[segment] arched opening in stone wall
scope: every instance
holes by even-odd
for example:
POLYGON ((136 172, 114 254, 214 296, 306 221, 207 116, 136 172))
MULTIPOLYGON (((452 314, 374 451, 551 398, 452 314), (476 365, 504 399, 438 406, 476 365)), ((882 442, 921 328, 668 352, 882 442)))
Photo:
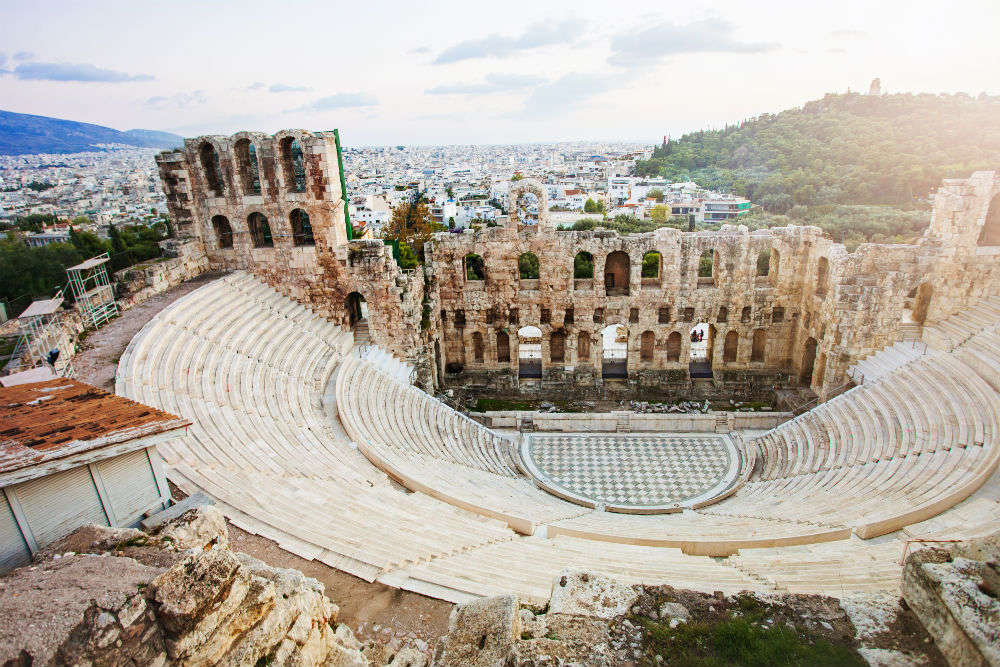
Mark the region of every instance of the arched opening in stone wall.
POLYGON ((515 201, 515 211, 511 212, 519 224, 524 225, 533 225, 537 224, 539 219, 540 205, 538 196, 533 192, 527 190, 523 190, 517 194, 515 201))
POLYGON ((248 217, 247 224, 253 246, 257 248, 273 247, 274 244, 271 229, 268 220, 264 215, 258 212, 253 212, 248 217))
POLYGON ((726 323, 728 320, 728 308, 725 306, 720 306, 717 317, 717 322, 722 323, 726 323))
POLYGON ((550 363, 563 363, 565 360, 565 348, 566 336, 565 332, 561 330, 551 332, 549 344, 550 352, 550 363))
POLYGON ((741 311, 741 315, 740 319, 742 323, 747 323, 751 321, 752 314, 752 310, 750 306, 744 306, 741 311))
POLYGON ((594 266, 593 257, 591 253, 585 251, 581 251, 576 254, 574 258, 573 275, 575 280, 591 280, 594 276, 594 266))
POLYGON ((540 270, 538 257, 532 251, 521 254, 518 260, 519 280, 538 280, 540 270))
POLYGON ((985 221, 978 238, 978 246, 996 246, 1000 245, 1000 194, 993 198, 988 209, 985 221))
POLYGON ((814 367, 817 349, 817 342, 814 338, 810 337, 805 342, 801 365, 800 380, 801 384, 807 386, 811 386, 814 367))
POLYGON ((517 331, 518 343, 519 379, 537 379, 542 377, 541 348, 541 340, 542 332, 538 327, 529 325, 521 328, 517 331))
POLYGON ((485 263, 482 257, 474 253, 469 253, 463 258, 464 272, 466 281, 485 281, 486 277, 485 263))
POLYGON ((700 255, 698 267, 698 282, 699 286, 706 285, 714 285, 715 267, 715 252, 711 249, 706 249, 700 255))
POLYGON ((739 337, 737 330, 730 330, 726 335, 724 340, 723 357, 723 361, 727 363, 732 363, 737 361, 739 337))
POLYGON ((602 354, 602 377, 606 379, 625 379, 628 375, 627 367, 628 353, 628 327, 623 324, 611 324, 601 330, 602 354))
POLYGON ((288 192, 305 192, 306 188, 304 157, 302 147, 298 140, 293 137, 286 137, 279 143, 279 152, 284 182, 288 192))
POLYGON ((829 274, 829 263, 827 257, 820 257, 817 263, 815 294, 821 297, 825 296, 827 291, 827 286, 829 274))
POLYGON ((292 230, 293 240, 294 246, 308 246, 315 245, 313 232, 308 214, 302 209, 294 209, 290 215, 290 223, 292 230))
POLYGON ((347 315, 350 328, 355 329, 358 324, 363 321, 367 322, 368 310, 366 301, 362 295, 358 292, 352 292, 345 298, 345 308, 347 315))
POLYGON ((509 336, 504 330, 498 330, 496 336, 496 349, 497 361, 500 363, 509 363, 510 359, 510 353, 509 336))
POLYGON ((577 338, 577 363, 587 365, 591 365, 591 333, 587 331, 579 331, 577 338))
POLYGON ((769 275, 770 269, 771 255, 771 251, 763 250, 758 255, 756 267, 757 271, 757 276, 765 276, 769 275))
POLYGON ((473 356, 475 363, 483 363, 484 359, 484 346, 483 337, 481 332, 476 331, 472 333, 473 356))
POLYGON ((712 362, 714 350, 714 341, 716 333, 716 327, 706 322, 699 322, 689 332, 690 342, 689 365, 689 373, 692 378, 712 378, 712 362))
POLYGON ((917 290, 916 298, 912 314, 912 318, 915 323, 921 325, 925 323, 933 294, 933 287, 930 283, 926 282, 921 284, 917 290))
POLYGON ((230 224, 227 218, 221 215, 216 215, 211 220, 217 243, 219 248, 233 248, 233 232, 230 224))
POLYGON ((640 341, 640 360, 644 362, 650 362, 654 361, 655 351, 655 336, 654 332, 647 330, 641 334, 640 341))
POLYGON ((754 330, 752 339, 751 362, 764 362, 765 360, 766 345, 767 337, 766 330, 762 328, 759 328, 754 330))
POLYGON ((668 336, 666 349, 668 362, 679 362, 682 348, 682 336, 680 332, 674 331, 668 336))
POLYGON ((629 295, 629 283, 630 263, 628 255, 622 251, 614 251, 608 255, 605 264, 604 278, 606 294, 609 296, 625 296, 629 295))
POLYGON ((657 285, 661 276, 662 256, 660 252, 656 251, 649 251, 642 257, 641 276, 644 284, 657 285))
POLYGON ((206 185, 212 196, 219 197, 224 195, 223 181, 220 167, 218 154, 213 144, 206 141, 201 144, 199 151, 201 165, 205 175, 206 185))
POLYGON ((243 190, 245 195, 261 195, 261 186, 259 176, 259 167, 255 145, 249 139, 243 138, 236 142, 235 147, 236 160, 239 170, 243 190))

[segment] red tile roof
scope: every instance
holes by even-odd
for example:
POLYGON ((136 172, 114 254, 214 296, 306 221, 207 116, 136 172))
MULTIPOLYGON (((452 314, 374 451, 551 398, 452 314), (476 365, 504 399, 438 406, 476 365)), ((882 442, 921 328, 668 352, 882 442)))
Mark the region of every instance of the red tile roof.
POLYGON ((191 422, 176 416, 107 392, 87 384, 66 377, 0 389, 0 474, 48 461, 187 426, 191 422))

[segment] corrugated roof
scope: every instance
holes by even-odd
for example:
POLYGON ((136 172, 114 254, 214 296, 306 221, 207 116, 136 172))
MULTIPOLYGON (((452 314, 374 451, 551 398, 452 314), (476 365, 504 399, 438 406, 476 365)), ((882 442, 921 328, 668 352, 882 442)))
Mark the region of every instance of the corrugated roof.
POLYGON ((0 388, 0 474, 52 460, 187 426, 190 422, 179 417, 107 392, 87 384, 66 377, 46 381, 0 388))

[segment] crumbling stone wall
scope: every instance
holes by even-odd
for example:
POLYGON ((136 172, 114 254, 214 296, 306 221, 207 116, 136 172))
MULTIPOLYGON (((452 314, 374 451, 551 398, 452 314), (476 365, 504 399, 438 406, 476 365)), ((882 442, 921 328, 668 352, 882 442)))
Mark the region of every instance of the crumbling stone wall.
POLYGON ((548 222, 543 186, 521 180, 509 192, 513 202, 522 191, 540 192, 540 225, 520 225, 516 219, 501 219, 501 225, 458 234, 439 234, 426 245, 425 272, 402 272, 379 242, 347 242, 334 133, 293 130, 271 135, 243 132, 231 136, 188 139, 183 150, 160 154, 157 159, 178 236, 202 247, 211 270, 245 269, 334 321, 349 324, 347 297, 357 291, 367 302, 373 341, 415 364, 422 385, 477 384, 501 390, 524 389, 669 393, 690 391, 690 330, 701 321, 712 326, 711 363, 714 384, 753 395, 757 389, 802 383, 824 397, 844 385, 849 365, 898 339, 912 318, 933 323, 1000 286, 1000 246, 982 244, 1000 235, 982 234, 988 220, 1000 219, 999 180, 994 172, 978 172, 968 179, 945 181, 936 196, 932 223, 926 234, 913 245, 863 244, 852 254, 813 227, 790 227, 751 232, 746 227, 726 225, 720 231, 687 233, 665 227, 647 234, 621 235, 610 230, 557 231, 548 222), (627 381, 603 381, 601 328, 618 323, 627 329, 627 381), (524 383, 518 379, 518 329, 528 324, 542 329, 542 379, 524 383), (253 212, 263 214, 270 223, 274 247, 255 247, 246 221, 253 212), (283 146, 294 139, 302 147, 304 187, 296 190, 283 146), (290 222, 295 209, 308 213, 315 245, 296 245, 290 222), (594 278, 574 279, 574 258, 581 250, 593 256, 594 278), (539 278, 519 278, 518 258, 532 252, 540 264, 539 278), (467 280, 465 258, 472 253, 483 258, 486 274, 484 281, 467 280), (643 257, 653 250, 661 255, 659 277, 642 278, 643 257), (232 247, 226 247, 212 221, 222 215, 232 228, 232 247), (627 257, 627 278, 607 263, 613 253, 627 257), (259 195, 248 171, 249 144, 254 147, 259 195), (698 276, 702 253, 713 258, 712 276, 698 276), (758 276, 758 259, 770 255, 769 272, 758 276), (615 274, 613 288, 605 287, 605 270, 615 274))
POLYGON ((200 247, 210 270, 246 270, 331 320, 348 325, 347 296, 356 291, 367 301, 373 341, 398 355, 414 362, 423 381, 431 383, 427 337, 420 332, 424 276, 401 271, 381 242, 349 241, 345 219, 335 133, 288 130, 272 135, 244 131, 231 136, 207 136, 186 140, 184 149, 159 154, 157 160, 170 211, 175 221, 175 236, 188 245, 200 247), (256 243, 248 220, 252 214, 264 215, 270 227, 271 247, 256 243), (312 233, 312 243, 304 242, 292 225, 298 210, 307 214, 312 233), (287 149, 293 139, 301 149, 301 181, 289 161, 287 149), (232 237, 219 234, 217 224, 224 218, 232 237), (257 170, 251 170, 252 157, 256 159, 257 170))
POLYGON ((715 381, 732 386, 801 382, 823 395, 845 384, 847 366, 898 339, 917 304, 921 284, 933 285, 927 321, 947 317, 983 294, 995 293, 1000 285, 999 248, 976 245, 991 201, 996 198, 1000 182, 993 172, 979 172, 966 181, 946 182, 936 200, 934 222, 924 237, 914 245, 863 244, 852 254, 813 227, 790 227, 750 232, 746 227, 726 225, 718 232, 685 233, 666 227, 647 234, 622 235, 606 230, 575 232, 505 224, 457 235, 438 234, 428 254, 436 281, 436 327, 442 339, 441 369, 462 370, 451 381, 514 389, 518 387, 517 329, 530 324, 542 329, 542 387, 602 387, 600 329, 618 323, 628 328, 628 388, 668 392, 689 388, 690 329, 699 321, 712 325, 714 333, 711 362, 715 381), (606 263, 613 253, 628 255, 628 288, 605 288, 606 263), (593 255, 594 279, 573 279, 573 259, 581 250, 593 255), (539 279, 521 280, 517 258, 529 251, 540 259, 539 279), (463 259, 471 253, 484 258, 487 280, 467 280, 463 259), (659 278, 641 277, 642 257, 654 250, 662 257, 659 278), (699 260, 706 251, 714 257, 712 277, 698 277, 699 260), (509 338, 509 362, 497 354, 498 333, 509 338), (758 257, 771 253, 768 275, 758 275, 758 257), (474 337, 486 344, 482 362, 472 354, 474 337), (553 360, 551 341, 561 346, 565 337, 563 360, 553 360), (754 355, 754 337, 765 340, 763 354, 754 355), (736 349, 725 350, 735 331, 736 349), (580 356, 581 336, 589 353, 580 356))

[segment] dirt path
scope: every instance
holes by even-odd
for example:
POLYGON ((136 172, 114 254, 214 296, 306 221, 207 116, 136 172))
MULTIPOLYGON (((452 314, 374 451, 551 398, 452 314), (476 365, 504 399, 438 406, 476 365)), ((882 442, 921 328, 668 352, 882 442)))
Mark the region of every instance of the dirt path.
POLYGON ((109 391, 114 391, 115 376, 118 361, 131 340, 146 323, 167 306, 187 294, 224 274, 205 274, 174 287, 128 310, 122 312, 116 319, 97 331, 92 331, 80 345, 73 362, 77 379, 109 391))

